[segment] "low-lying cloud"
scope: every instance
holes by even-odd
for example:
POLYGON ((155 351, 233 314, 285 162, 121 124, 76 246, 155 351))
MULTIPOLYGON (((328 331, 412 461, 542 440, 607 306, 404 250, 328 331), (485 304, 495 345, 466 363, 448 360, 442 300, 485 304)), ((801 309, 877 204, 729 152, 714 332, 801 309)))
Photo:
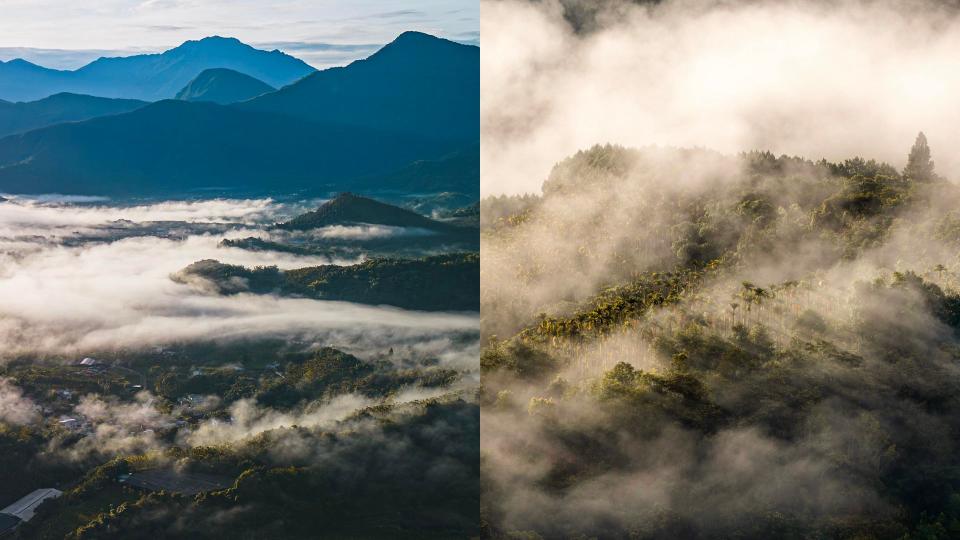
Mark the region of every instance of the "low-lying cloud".
POLYGON ((249 236, 259 223, 271 223, 287 209, 268 201, 232 201, 172 202, 123 208, 109 207, 80 207, 46 203, 0 203, 0 223, 5 224, 0 239, 0 337, 6 355, 38 353, 78 353, 82 351, 151 346, 181 341, 280 336, 296 337, 360 348, 362 343, 378 348, 414 340, 443 339, 444 334, 472 333, 478 325, 476 316, 411 312, 393 308, 346 303, 252 295, 225 297, 208 296, 190 286, 173 282, 169 276, 197 260, 215 258, 225 263, 249 266, 272 265, 285 269, 327 264, 351 264, 359 261, 273 252, 257 252, 217 246, 223 238, 249 236), (56 234, 67 235, 75 228, 92 227, 118 219, 139 221, 178 220, 195 223, 225 220, 232 227, 219 234, 207 233, 168 238, 141 236, 75 245, 50 242, 56 234))

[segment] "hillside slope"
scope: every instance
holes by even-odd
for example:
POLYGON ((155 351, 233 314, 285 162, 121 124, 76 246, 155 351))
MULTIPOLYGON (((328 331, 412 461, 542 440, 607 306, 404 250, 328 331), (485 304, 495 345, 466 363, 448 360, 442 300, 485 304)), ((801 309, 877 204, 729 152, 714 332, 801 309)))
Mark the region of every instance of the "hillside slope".
POLYGON ((857 158, 835 163, 756 152, 727 156, 703 150, 631 149, 604 144, 558 162, 536 197, 497 197, 482 201, 481 326, 487 342, 481 354, 483 427, 481 434, 484 538, 604 538, 952 538, 960 528, 960 482, 950 475, 960 462, 953 448, 960 444, 960 260, 959 188, 935 175, 929 153, 913 151, 902 173, 888 164, 857 158))

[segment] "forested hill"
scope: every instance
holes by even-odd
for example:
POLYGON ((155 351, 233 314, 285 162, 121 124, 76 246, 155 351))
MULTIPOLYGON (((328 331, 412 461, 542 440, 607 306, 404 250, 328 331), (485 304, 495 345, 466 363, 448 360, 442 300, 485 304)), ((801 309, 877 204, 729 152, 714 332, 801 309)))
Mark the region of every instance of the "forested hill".
POLYGON ((377 201, 373 199, 345 192, 324 203, 314 211, 300 215, 289 221, 275 225, 278 229, 289 230, 306 230, 335 225, 356 224, 360 223, 398 227, 418 228, 436 232, 458 232, 460 228, 425 217, 415 212, 377 201))
POLYGON ((483 351, 482 518, 485 537, 712 538, 953 538, 960 534, 960 480, 951 474, 960 464, 960 302, 960 189, 937 174, 926 139, 920 134, 903 169, 858 157, 837 163, 754 152, 730 157, 702 150, 628 149, 610 145, 588 149, 557 164, 537 196, 488 198, 482 201, 481 315, 486 344, 483 351))
POLYGON ((245 292, 260 294, 274 294, 379 305, 391 305, 407 309, 433 311, 478 311, 479 255, 474 253, 442 255, 415 259, 372 259, 356 265, 348 266, 327 265, 283 271, 271 266, 249 269, 241 266, 224 264, 213 260, 197 261, 172 277, 177 281, 212 287, 218 294, 234 294, 245 292))

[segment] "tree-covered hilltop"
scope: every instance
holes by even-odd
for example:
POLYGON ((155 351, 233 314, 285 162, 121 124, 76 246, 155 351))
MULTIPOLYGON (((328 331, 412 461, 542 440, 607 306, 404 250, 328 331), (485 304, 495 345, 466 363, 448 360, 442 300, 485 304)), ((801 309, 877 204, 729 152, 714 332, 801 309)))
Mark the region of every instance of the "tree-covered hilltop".
POLYGON ((461 230, 448 224, 431 219, 410 210, 383 203, 373 199, 345 192, 324 203, 318 209, 298 216, 286 222, 277 224, 275 228, 283 230, 307 230, 338 225, 365 224, 424 229, 430 231, 447 233, 461 230))
POLYGON ((960 256, 960 189, 936 174, 929 147, 921 133, 903 169, 859 158, 836 163, 753 152, 731 157, 702 150, 630 149, 607 145, 583 151, 557 164, 537 196, 485 198, 482 202, 481 322, 486 344, 482 352, 482 525, 485 538, 807 538, 946 539, 960 536, 960 453, 960 256))
POLYGON ((234 294, 245 292, 260 294, 274 294, 379 305, 383 304, 418 310, 448 310, 455 311, 478 310, 479 266, 479 254, 468 253, 432 256, 418 259, 402 259, 380 258, 349 266, 327 265, 282 271, 275 267, 258 267, 251 269, 242 266, 225 264, 212 260, 197 261, 172 277, 178 282, 198 282, 211 287, 219 294, 234 294))
POLYGON ((890 165, 854 158, 837 164, 754 151, 731 157, 700 149, 631 149, 605 144, 583 151, 557 164, 544 183, 542 195, 486 198, 481 205, 482 307, 492 315, 483 326, 486 335, 512 334, 538 313, 562 311, 608 286, 626 283, 647 270, 702 269, 721 264, 743 268, 759 260, 765 265, 799 265, 797 271, 829 267, 883 245, 894 231, 906 232, 893 224, 912 225, 919 235, 936 235, 955 218, 949 205, 955 193, 951 184, 909 177, 910 165, 903 175, 890 165), (936 208, 919 219, 913 215, 927 206, 936 208))

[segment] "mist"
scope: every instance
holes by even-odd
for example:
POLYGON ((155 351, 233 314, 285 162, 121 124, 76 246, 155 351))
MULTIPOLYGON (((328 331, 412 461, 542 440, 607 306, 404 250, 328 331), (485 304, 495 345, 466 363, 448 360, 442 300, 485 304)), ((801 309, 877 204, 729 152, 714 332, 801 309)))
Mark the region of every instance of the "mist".
POLYGON ((529 2, 484 0, 482 69, 481 309, 483 385, 481 389, 482 517, 490 538, 915 538, 934 526, 954 537, 960 487, 941 475, 953 466, 960 428, 956 423, 960 341, 960 234, 956 178, 960 79, 952 67, 960 38, 957 9, 933 2, 529 2), (930 175, 916 174, 906 158, 928 142, 933 161, 920 160, 930 175))
POLYGON ((909 145, 919 129, 925 131, 933 147, 938 147, 937 168, 949 177, 960 173, 960 156, 953 150, 960 135, 960 109, 955 105, 960 83, 954 60, 960 44, 960 19, 955 9, 940 1, 879 2, 863 1, 825 2, 697 2, 680 0, 652 3, 607 2, 582 5, 578 2, 482 0, 481 22, 484 39, 481 62, 482 195, 535 192, 557 159, 594 144, 610 142, 630 146, 660 145, 709 148, 730 154, 753 149, 817 159, 839 160, 859 155, 903 166, 909 145), (588 31, 572 26, 568 17, 578 9, 592 12, 588 31))
POLYGON ((396 308, 244 294, 228 297, 213 296, 189 285, 174 282, 170 276, 197 260, 214 258, 228 264, 277 266, 286 269, 327 264, 353 264, 363 260, 249 251, 217 245, 225 238, 239 238, 262 232, 260 228, 298 210, 269 200, 236 201, 168 202, 133 207, 77 206, 55 202, 14 200, 0 205, 0 223, 5 224, 0 240, 0 295, 5 299, 0 308, 0 341, 5 358, 25 354, 78 354, 82 352, 165 345, 175 342, 285 336, 338 344, 349 348, 373 350, 414 340, 444 339, 444 334, 469 334, 476 326, 476 315, 407 312, 396 308), (115 224, 119 219, 137 223, 161 223, 158 227, 221 223, 222 229, 214 232, 187 230, 171 237, 153 236, 155 230, 128 237, 95 242, 65 242, 79 234, 87 234, 115 224))

